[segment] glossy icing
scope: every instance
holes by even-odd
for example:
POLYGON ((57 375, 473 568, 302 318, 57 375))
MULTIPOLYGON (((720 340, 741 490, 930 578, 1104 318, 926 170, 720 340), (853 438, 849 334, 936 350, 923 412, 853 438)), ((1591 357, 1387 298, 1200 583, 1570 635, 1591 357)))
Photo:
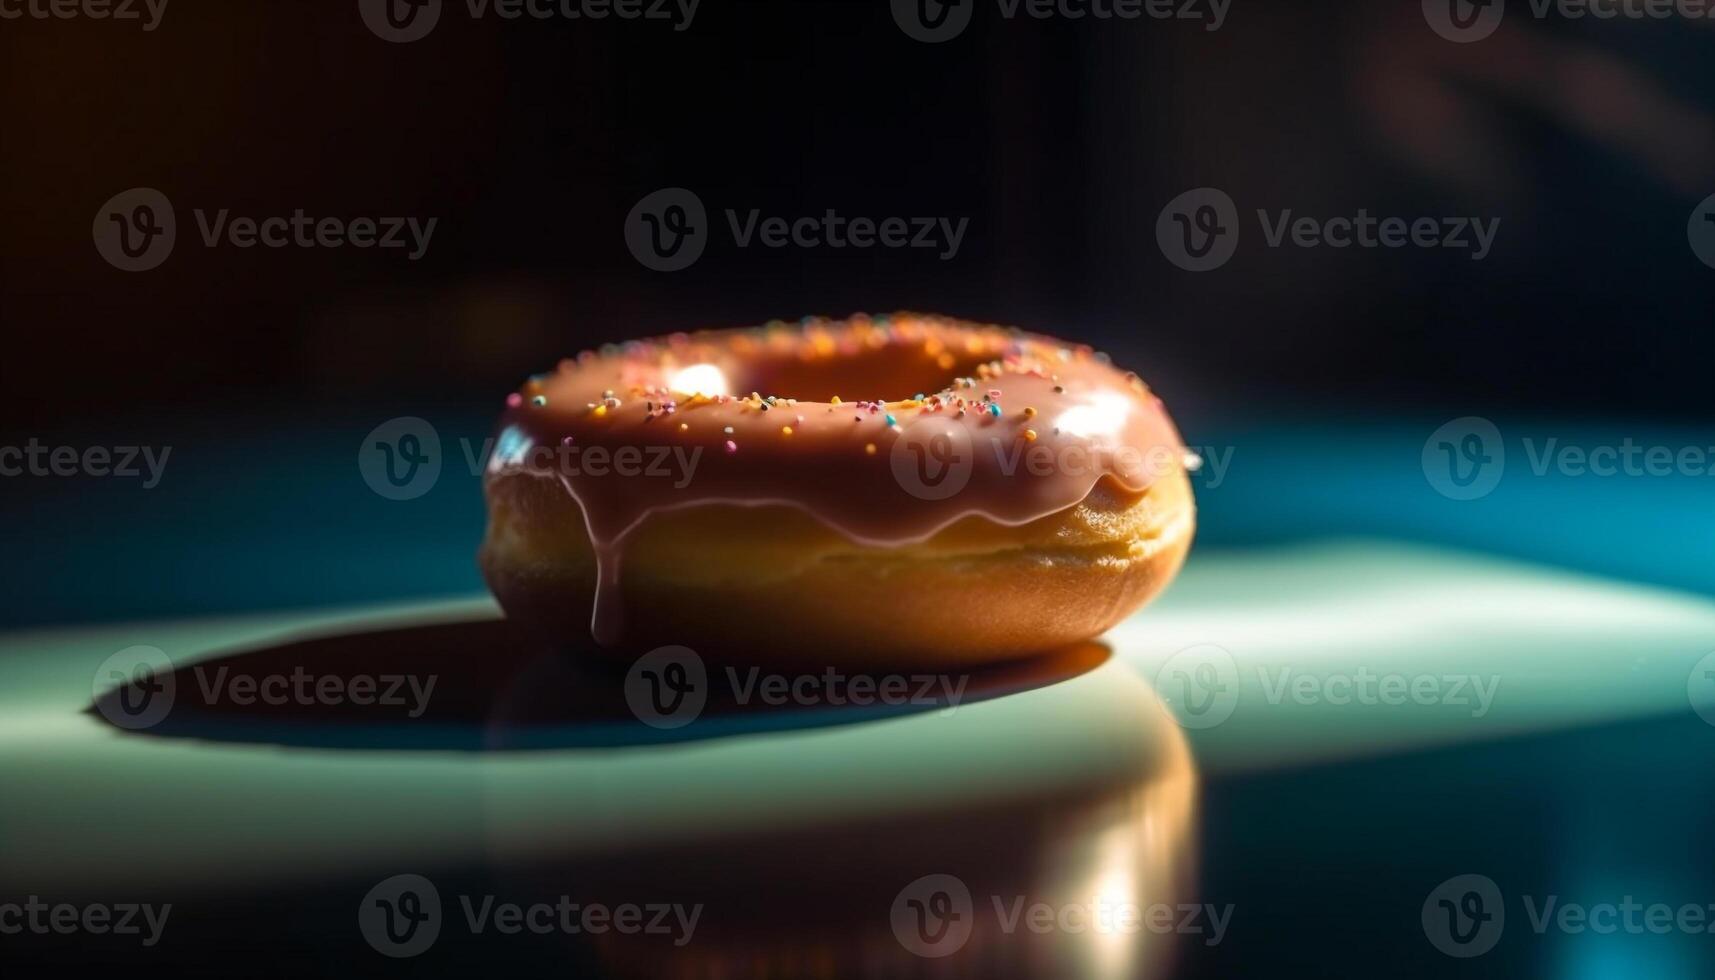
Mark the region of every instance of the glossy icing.
POLYGON ((912 314, 694 333, 616 345, 560 362, 557 371, 534 377, 508 398, 486 479, 522 474, 557 479, 582 508, 599 569, 591 631, 599 642, 612 645, 623 635, 618 592, 627 536, 654 512, 710 504, 798 507, 857 542, 888 547, 919 541, 972 514, 1006 525, 1025 524, 1079 503, 1104 478, 1136 493, 1186 461, 1185 447, 1161 403, 1135 375, 1118 369, 1090 348, 1005 328, 912 314))

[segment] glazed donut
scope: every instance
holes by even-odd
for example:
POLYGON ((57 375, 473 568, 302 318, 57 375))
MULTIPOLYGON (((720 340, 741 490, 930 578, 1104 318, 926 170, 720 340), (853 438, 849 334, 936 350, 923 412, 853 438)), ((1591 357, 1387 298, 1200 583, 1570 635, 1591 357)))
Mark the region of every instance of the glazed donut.
POLYGON ((629 656, 667 643, 746 663, 848 667, 969 665, 1018 657, 1098 636, 1156 595, 1178 571, 1191 542, 1195 512, 1187 472, 1195 464, 1160 402, 1141 381, 1086 347, 996 326, 903 314, 683 334, 586 351, 509 395, 483 481, 490 522, 478 557, 488 583, 508 616, 560 642, 629 656))

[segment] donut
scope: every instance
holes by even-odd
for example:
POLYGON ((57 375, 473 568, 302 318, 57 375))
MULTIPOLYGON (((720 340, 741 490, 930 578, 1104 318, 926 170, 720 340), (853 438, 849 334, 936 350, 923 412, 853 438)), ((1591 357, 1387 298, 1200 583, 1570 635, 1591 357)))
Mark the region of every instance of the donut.
POLYGON ((1013 329, 924 315, 898 314, 686 333, 587 350, 510 393, 483 473, 488 522, 478 561, 507 617, 565 646, 625 657, 668 643, 742 663, 863 669, 895 665, 973 665, 1022 657, 1098 636, 1153 598, 1178 573, 1196 524, 1188 473, 1196 464, 1160 401, 1140 379, 1087 347, 1013 329))

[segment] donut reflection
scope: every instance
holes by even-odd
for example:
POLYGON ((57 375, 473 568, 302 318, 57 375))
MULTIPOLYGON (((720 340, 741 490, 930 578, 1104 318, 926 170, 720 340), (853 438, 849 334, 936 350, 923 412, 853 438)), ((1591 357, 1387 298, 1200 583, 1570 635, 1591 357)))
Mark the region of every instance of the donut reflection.
MULTIPOLYGON (((665 745, 649 779, 676 785, 645 785, 619 778, 568 790, 561 826, 543 822, 543 789, 495 784, 489 798, 491 861, 507 894, 598 908, 615 916, 635 905, 640 926, 626 933, 614 928, 561 939, 566 963, 599 975, 652 977, 845 976, 1124 978, 1162 975, 1180 944, 1218 940, 1227 917, 1192 898, 1198 780, 1181 731, 1134 670, 1103 655, 1098 667, 1064 652, 1056 669, 1082 671, 1059 681, 963 706, 952 719, 930 713, 823 732, 742 736, 721 757, 699 740, 665 745), (582 846, 583 826, 629 825, 631 841, 603 837, 601 854, 582 846), (816 809, 832 784, 851 791, 853 814, 816 809), (542 841, 559 833, 564 854, 544 861, 542 841), (655 812, 664 798, 677 807, 670 820, 655 812), (651 909, 659 910, 663 928, 647 930, 651 909), (915 726, 884 740, 882 726, 915 726), (534 820, 517 821, 527 798, 534 820), (848 756, 842 740, 868 757, 848 756)), ((626 779, 634 779, 642 761, 633 757, 626 779)))

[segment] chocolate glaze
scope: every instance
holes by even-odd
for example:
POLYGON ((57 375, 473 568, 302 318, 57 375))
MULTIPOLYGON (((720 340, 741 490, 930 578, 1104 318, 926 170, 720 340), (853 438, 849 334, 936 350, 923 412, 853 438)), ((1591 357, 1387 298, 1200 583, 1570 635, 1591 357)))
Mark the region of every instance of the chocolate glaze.
POLYGON ((920 541, 972 514, 1009 526, 1028 523, 1079 503, 1104 479, 1135 493, 1185 462, 1186 449, 1161 403, 1135 375, 1118 370, 1091 349, 1032 334, 935 317, 902 315, 684 334, 615 346, 562 361, 557 371, 531 379, 509 398, 485 479, 522 474, 558 479, 582 509, 599 569, 591 632, 604 645, 622 639, 618 593, 625 540, 651 513, 710 504, 797 507, 859 543, 886 547, 920 541))

